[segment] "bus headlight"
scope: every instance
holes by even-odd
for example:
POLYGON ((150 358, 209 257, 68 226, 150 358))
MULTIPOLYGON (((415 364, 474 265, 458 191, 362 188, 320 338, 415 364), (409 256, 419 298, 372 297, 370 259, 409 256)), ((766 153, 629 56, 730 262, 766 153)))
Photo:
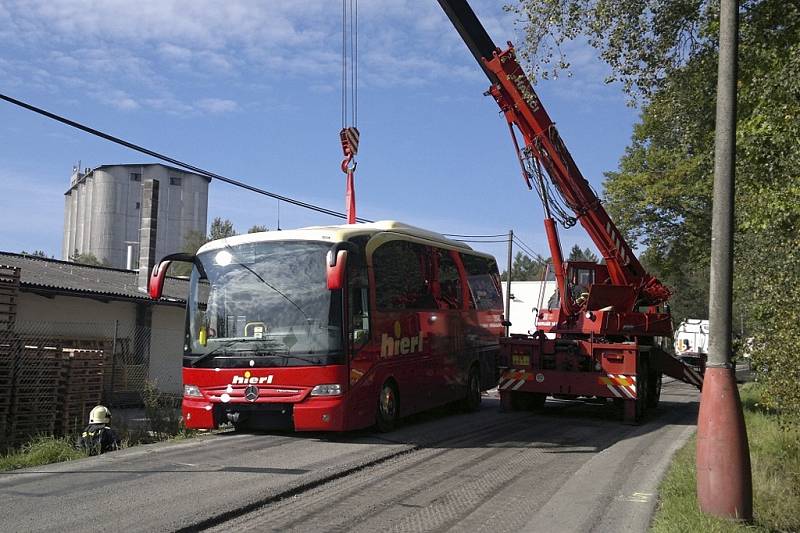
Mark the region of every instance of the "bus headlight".
POLYGON ((202 398, 203 396, 199 388, 195 385, 184 385, 184 396, 191 397, 197 397, 202 398))
POLYGON ((340 384, 322 384, 314 387, 311 391, 310 396, 330 396, 339 395, 343 392, 340 384))

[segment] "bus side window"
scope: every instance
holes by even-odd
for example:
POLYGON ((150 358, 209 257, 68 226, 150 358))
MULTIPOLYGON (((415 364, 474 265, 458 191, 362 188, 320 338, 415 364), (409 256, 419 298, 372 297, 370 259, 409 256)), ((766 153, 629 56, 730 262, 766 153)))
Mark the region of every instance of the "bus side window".
POLYGON ((431 291, 432 283, 430 276, 430 253, 427 246, 400 240, 385 242, 373 252, 373 261, 377 309, 383 310, 393 310, 412 309, 421 310, 436 309, 437 305, 431 291))
POLYGON ((449 251, 445 250, 438 250, 439 256, 439 268, 438 273, 439 289, 440 293, 438 299, 441 308, 448 309, 462 309, 462 288, 458 268, 449 251))
POLYGON ((465 268, 471 301, 469 307, 478 310, 503 310, 503 302, 497 265, 493 259, 465 254, 460 255, 465 268))
POLYGON ((349 338, 354 349, 359 349, 368 342, 370 329, 369 320, 369 291, 367 267, 364 251, 367 237, 356 237, 351 240, 357 247, 359 252, 349 254, 347 265, 348 273, 348 294, 349 338))

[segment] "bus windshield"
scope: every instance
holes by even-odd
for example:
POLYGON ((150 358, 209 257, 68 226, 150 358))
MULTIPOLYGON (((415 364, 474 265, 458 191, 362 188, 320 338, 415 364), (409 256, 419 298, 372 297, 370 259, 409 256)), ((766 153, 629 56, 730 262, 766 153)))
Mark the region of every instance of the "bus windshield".
POLYGON ((343 363, 341 292, 327 289, 325 259, 330 243, 311 241, 269 241, 228 246, 198 254, 203 267, 204 278, 196 266, 192 273, 188 306, 184 365, 209 367, 298 366, 343 363))

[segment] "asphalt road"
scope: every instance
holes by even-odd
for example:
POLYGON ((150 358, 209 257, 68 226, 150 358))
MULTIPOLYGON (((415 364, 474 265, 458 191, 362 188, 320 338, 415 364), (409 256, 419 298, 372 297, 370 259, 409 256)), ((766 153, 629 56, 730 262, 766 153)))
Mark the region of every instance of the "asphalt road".
POLYGON ((205 530, 234 531, 438 531, 442 530, 545 531, 646 531, 654 504, 657 484, 673 453, 694 430, 699 394, 681 383, 665 383, 662 403, 642 426, 623 426, 611 406, 549 400, 543 413, 501 413, 496 397, 486 397, 478 413, 450 415, 445 409, 407 419, 396 431, 383 435, 365 432, 342 435, 266 434, 220 434, 185 441, 138 447, 78 461, 0 474, 0 531, 85 531, 108 530, 143 531, 205 530))

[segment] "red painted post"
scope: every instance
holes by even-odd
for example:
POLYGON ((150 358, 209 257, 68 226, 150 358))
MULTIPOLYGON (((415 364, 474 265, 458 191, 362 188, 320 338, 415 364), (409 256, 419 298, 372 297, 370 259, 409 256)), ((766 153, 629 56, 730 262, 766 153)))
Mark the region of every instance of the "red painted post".
POLYGON ((716 119, 709 311, 710 333, 707 364, 703 384, 698 421, 696 458, 698 503, 702 512, 723 518, 750 521, 752 517, 752 487, 749 449, 740 400, 735 380, 735 367, 731 364, 733 239, 734 221, 734 183, 735 159, 738 4, 737 0, 722 0, 720 4, 720 27, 716 119))
POLYGON ((749 521, 752 519, 752 491, 749 449, 740 400, 732 368, 707 368, 705 372, 698 422, 696 457, 697 475, 697 493, 700 509, 705 513, 720 517, 749 521))

